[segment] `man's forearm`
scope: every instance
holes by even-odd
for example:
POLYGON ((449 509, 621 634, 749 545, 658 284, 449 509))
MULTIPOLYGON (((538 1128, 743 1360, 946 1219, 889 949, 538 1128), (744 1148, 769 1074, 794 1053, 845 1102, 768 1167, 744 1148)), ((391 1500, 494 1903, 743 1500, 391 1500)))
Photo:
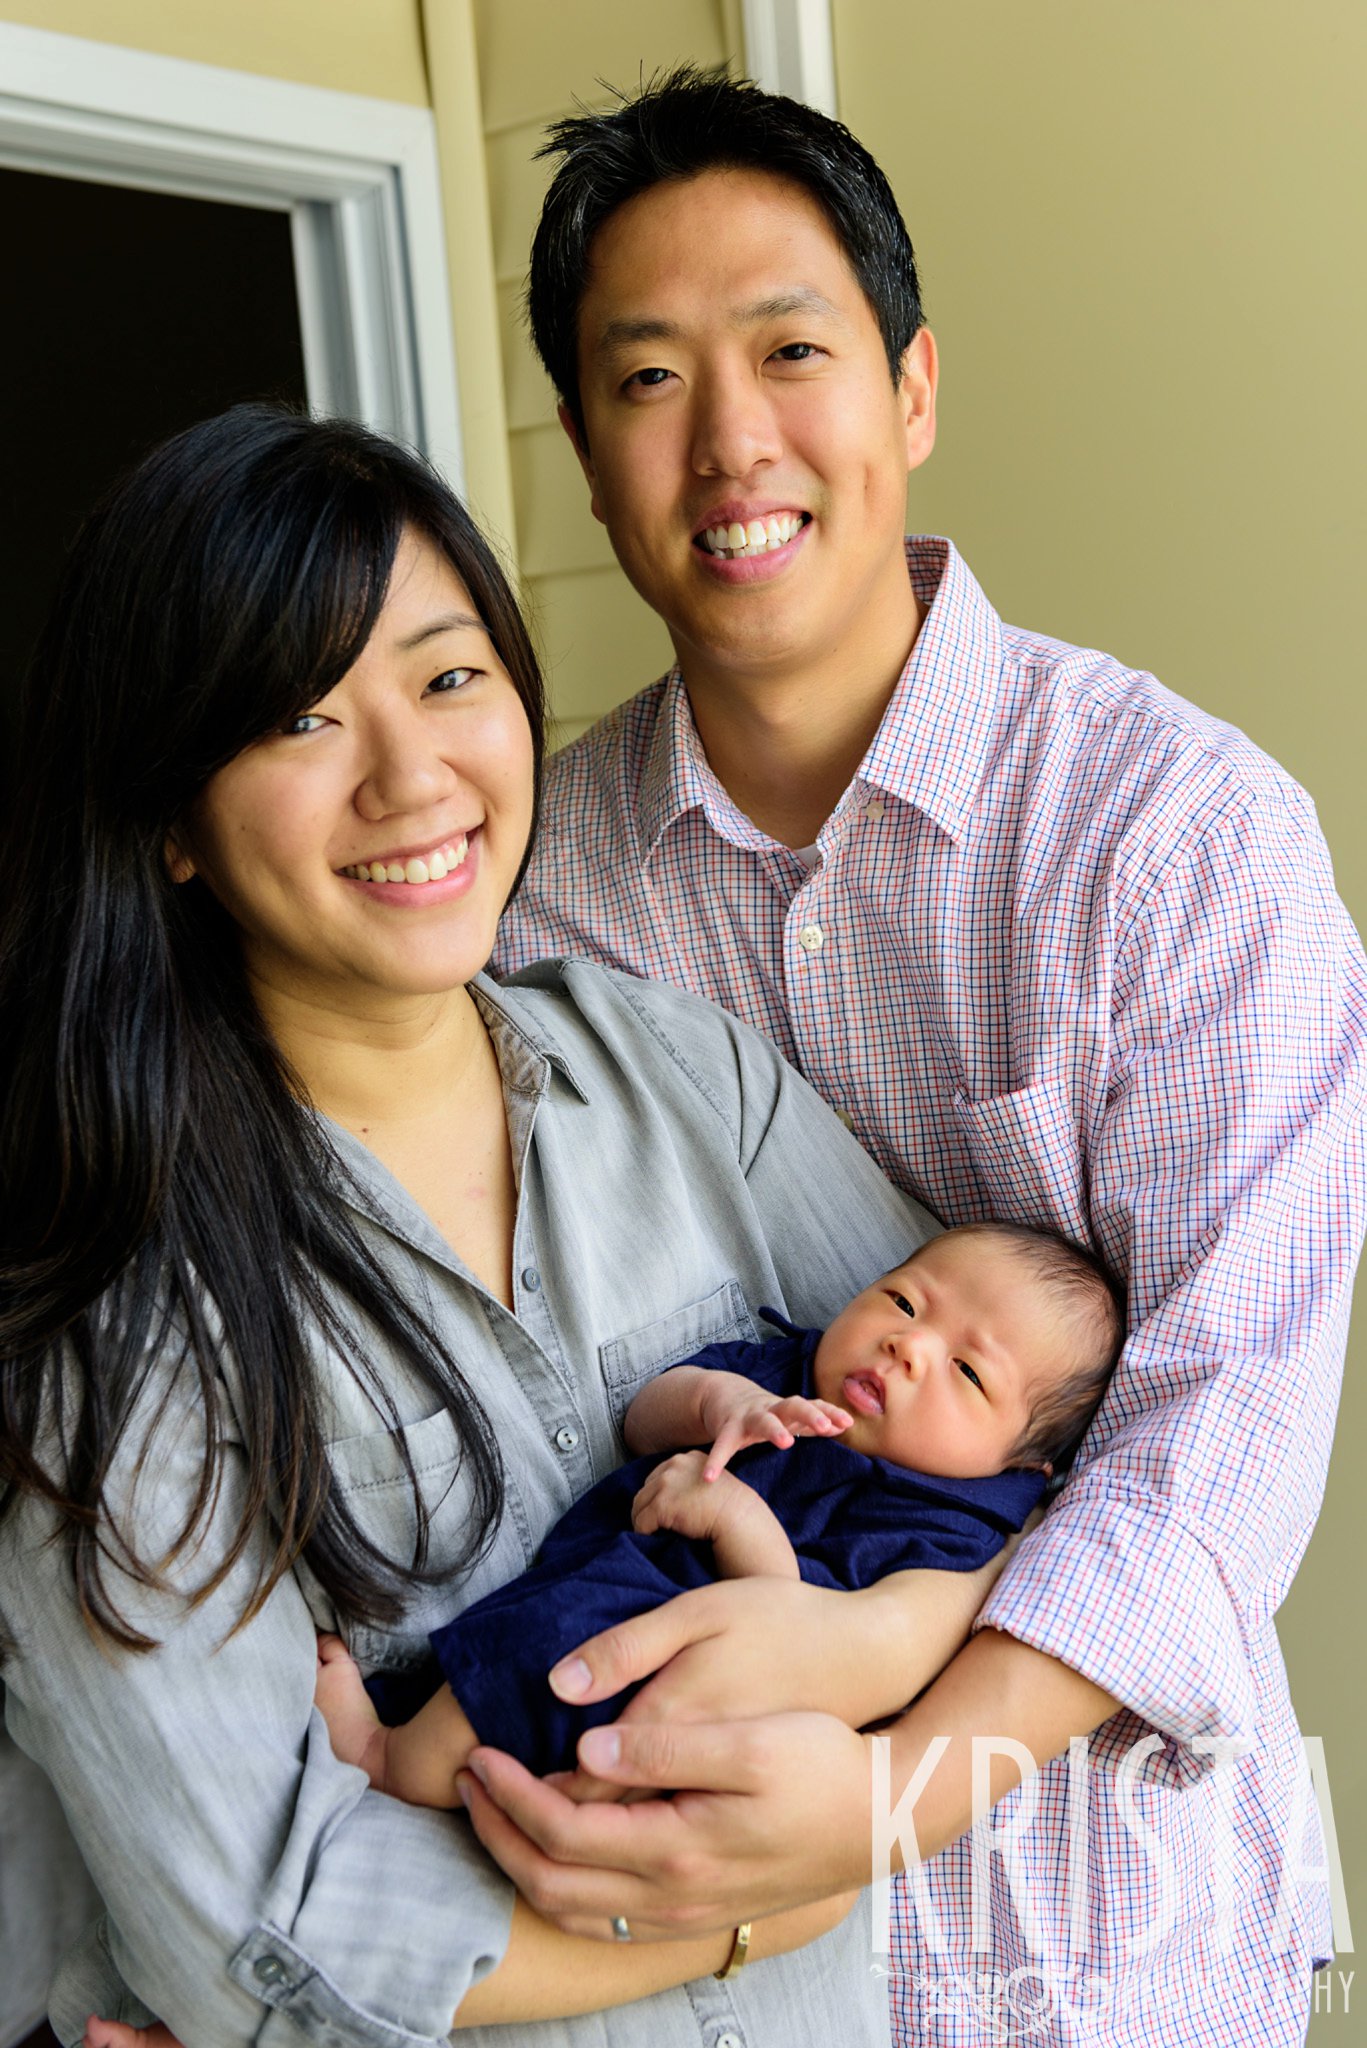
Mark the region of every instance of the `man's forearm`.
MULTIPOLYGON (((986 1627, 957 1654, 923 1695, 886 1732, 891 1740, 891 1791, 894 1804, 939 1736, 950 1740, 914 1803, 915 1848, 923 1861, 960 1836, 973 1824, 973 1738, 1005 1738, 1029 1751, 1037 1768, 1065 1751, 1072 1737, 1089 1734, 1119 1710, 1120 1702, 1066 1665, 996 1630, 986 1627)), ((990 1757, 990 1798, 993 1803, 1021 1781, 1023 1773, 1009 1754, 990 1757)), ((903 1825, 897 1846, 898 1864, 912 1846, 910 1829, 903 1825)))

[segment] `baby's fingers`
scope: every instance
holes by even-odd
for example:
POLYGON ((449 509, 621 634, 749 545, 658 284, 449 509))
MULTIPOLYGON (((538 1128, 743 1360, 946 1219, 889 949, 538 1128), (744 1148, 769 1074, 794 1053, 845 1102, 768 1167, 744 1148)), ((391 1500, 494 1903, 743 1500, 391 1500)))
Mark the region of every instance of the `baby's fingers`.
POLYGON ((714 1482, 724 1470, 732 1456, 756 1440, 752 1417, 734 1416, 724 1422, 707 1454, 703 1470, 704 1482, 714 1482))
POLYGON ((815 1399, 803 1404, 815 1412, 819 1434, 838 1434, 852 1427, 853 1417, 848 1411, 835 1404, 823 1400, 815 1399))

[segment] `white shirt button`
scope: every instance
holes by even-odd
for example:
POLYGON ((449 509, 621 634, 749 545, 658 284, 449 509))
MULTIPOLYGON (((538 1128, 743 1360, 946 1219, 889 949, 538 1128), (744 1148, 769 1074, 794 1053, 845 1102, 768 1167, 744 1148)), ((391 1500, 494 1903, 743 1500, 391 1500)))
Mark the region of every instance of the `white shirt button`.
POLYGON ((537 1268, 529 1266, 521 1271, 521 1281, 524 1288, 529 1292, 535 1293, 539 1291, 541 1286, 541 1277, 537 1268))
POLYGON ((577 1447, 579 1442, 579 1436, 577 1431, 571 1427, 565 1425, 556 1432, 554 1440, 557 1448, 563 1453, 569 1453, 577 1447))
POLYGON ((885 805, 881 800, 873 799, 864 806, 864 815, 869 819, 875 822, 882 820, 885 814, 885 805))
POLYGON ((820 950, 824 942, 825 935, 822 927, 815 923, 802 927, 798 934, 798 943, 807 952, 814 953, 820 950))

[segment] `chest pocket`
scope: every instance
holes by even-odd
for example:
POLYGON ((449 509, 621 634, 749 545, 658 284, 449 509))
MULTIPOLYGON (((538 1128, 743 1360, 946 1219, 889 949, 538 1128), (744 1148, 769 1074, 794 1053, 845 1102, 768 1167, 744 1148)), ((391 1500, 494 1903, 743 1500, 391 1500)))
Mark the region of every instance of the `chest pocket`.
POLYGON ((383 1429, 334 1441, 328 1446, 335 1484, 364 1536, 402 1567, 412 1561, 418 1524, 413 1481, 429 1517, 425 1569, 448 1570, 449 1578, 415 1588, 402 1617, 390 1627, 352 1625, 347 1631, 348 1646, 363 1665, 402 1670, 428 1657, 427 1632, 480 1593, 515 1576, 529 1564, 535 1546, 516 1487, 505 1472, 505 1513, 490 1545, 469 1577, 456 1577, 456 1562, 466 1541, 473 1513, 471 1485, 455 1424, 447 1412, 440 1412, 395 1430, 383 1429), (404 1449, 413 1466, 413 1479, 405 1470, 404 1449))
POLYGON ((958 1089, 951 1101, 954 1121, 967 1152, 982 1204, 982 1216, 1049 1226, 1086 1241, 1090 1236, 1088 1199, 1082 1157, 1082 1138, 1066 1086, 1048 1079, 986 1100, 974 1100, 958 1089))
POLYGON ((642 1385, 661 1371, 715 1342, 757 1340, 758 1332, 738 1282, 731 1279, 705 1298, 601 1345, 599 1356, 612 1420, 620 1434, 626 1408, 642 1385))

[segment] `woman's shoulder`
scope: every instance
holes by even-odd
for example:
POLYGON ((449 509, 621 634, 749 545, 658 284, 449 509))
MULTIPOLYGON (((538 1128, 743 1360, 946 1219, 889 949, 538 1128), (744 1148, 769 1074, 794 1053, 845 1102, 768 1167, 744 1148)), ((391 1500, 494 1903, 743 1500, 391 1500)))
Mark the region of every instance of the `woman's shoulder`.
POLYGON ((795 1076, 771 1042, 719 1006, 671 984, 647 980, 591 962, 558 957, 532 963, 499 984, 482 977, 477 987, 588 1093, 591 1077, 608 1069, 704 1099, 733 1124, 795 1076))

